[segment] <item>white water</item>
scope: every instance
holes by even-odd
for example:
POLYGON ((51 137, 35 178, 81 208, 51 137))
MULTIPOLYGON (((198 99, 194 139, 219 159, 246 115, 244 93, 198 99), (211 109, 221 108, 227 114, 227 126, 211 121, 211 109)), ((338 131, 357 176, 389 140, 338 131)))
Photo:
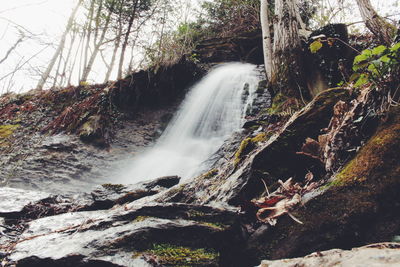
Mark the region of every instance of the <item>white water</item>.
POLYGON ((154 146, 135 158, 128 170, 124 170, 121 180, 126 183, 131 183, 171 175, 177 175, 183 178, 190 178, 198 174, 206 167, 203 163, 214 153, 233 132, 240 130, 244 122, 246 110, 253 100, 258 83, 258 73, 254 65, 238 63, 228 63, 214 69, 190 90, 178 111, 167 128, 154 146))

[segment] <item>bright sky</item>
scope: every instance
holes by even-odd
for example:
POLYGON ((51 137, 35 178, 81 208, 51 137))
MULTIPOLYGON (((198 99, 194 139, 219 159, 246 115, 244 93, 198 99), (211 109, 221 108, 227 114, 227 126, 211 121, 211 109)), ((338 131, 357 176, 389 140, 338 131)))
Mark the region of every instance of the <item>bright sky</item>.
MULTIPOLYGON (((77 0, 1 0, 0 11, 0 60, 3 58, 7 51, 16 41, 19 38, 15 23, 21 26, 38 36, 35 40, 25 41, 19 45, 17 50, 14 50, 8 59, 0 65, 0 94, 10 90, 18 92, 25 91, 35 87, 40 75, 38 67, 45 68, 49 60, 52 56, 58 43, 59 39, 63 32, 69 16, 77 0), (22 69, 13 76, 11 74, 17 65, 22 65, 22 69), (29 63, 23 64, 32 57, 35 57, 29 63), (40 41, 46 43, 40 45, 40 41)), ((379 10, 380 14, 384 15, 400 13, 399 0, 372 0, 373 6, 379 10)), ((92 74, 89 78, 90 82, 101 82, 104 77, 101 63, 98 63, 92 74)), ((360 20, 357 7, 355 6, 350 14, 346 15, 346 21, 356 21, 360 20)), ((337 0, 325 0, 325 2, 334 7, 337 0)), ((355 4, 355 0, 351 0, 350 2, 355 4)), ((201 0, 189 0, 195 2, 201 0)))
POLYGON ((0 93, 4 92, 7 87, 11 86, 13 91, 18 91, 25 86, 24 91, 34 87, 39 75, 34 69, 38 66, 46 66, 54 51, 54 47, 57 43, 64 30, 66 22, 76 0, 2 0, 0 7, 0 59, 2 59, 7 51, 19 38, 16 28, 18 24, 39 37, 35 40, 31 41, 25 41, 19 45, 17 50, 14 50, 8 59, 0 65, 0 78, 12 72, 17 64, 22 65, 25 71, 20 71, 13 78, 12 75, 0 81, 0 93), (29 63, 23 65, 28 59, 36 55, 39 54, 29 63), (40 45, 40 40, 52 44, 50 47, 46 44, 40 45), (15 84, 8 84, 12 80, 15 84))

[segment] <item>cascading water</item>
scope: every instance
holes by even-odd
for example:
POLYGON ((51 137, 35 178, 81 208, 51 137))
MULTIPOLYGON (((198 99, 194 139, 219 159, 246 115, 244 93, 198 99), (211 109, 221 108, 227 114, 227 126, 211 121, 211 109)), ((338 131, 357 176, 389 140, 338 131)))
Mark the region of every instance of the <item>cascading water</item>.
POLYGON ((232 133, 240 129, 244 122, 246 111, 251 106, 259 80, 259 73, 254 65, 239 63, 230 63, 221 65, 215 68, 197 84, 191 89, 172 121, 154 146, 135 158, 130 167, 121 177, 122 181, 129 183, 170 175, 177 175, 183 178, 190 178, 197 174, 205 167, 202 163, 208 159, 223 143, 232 133))

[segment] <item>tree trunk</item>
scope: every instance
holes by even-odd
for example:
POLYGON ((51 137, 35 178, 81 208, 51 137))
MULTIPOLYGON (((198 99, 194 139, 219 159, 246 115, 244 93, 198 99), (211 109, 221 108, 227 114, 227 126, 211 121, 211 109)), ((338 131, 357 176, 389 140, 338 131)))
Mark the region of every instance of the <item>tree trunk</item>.
POLYGON ((95 1, 96 0, 92 0, 88 16, 87 37, 86 45, 84 53, 84 66, 88 65, 87 64, 88 57, 90 44, 92 29, 92 24, 94 11, 95 5, 94 7, 95 1))
POLYGON ((80 0, 72 12, 70 16, 65 30, 61 38, 61 40, 56 51, 51 60, 47 68, 40 79, 36 88, 41 90, 45 84, 56 62, 56 61, 60 54, 64 46, 66 39, 66 37, 71 28, 72 28, 75 16, 79 8, 83 1, 84 0, 80 0))
POLYGON ((270 29, 269 8, 268 0, 261 0, 260 11, 260 16, 262 31, 263 44, 264 62, 267 77, 269 81, 273 81, 272 74, 273 70, 272 69, 273 66, 272 61, 272 56, 273 52, 272 47, 272 38, 270 29))
POLYGON ((64 46, 61 51, 59 56, 59 60, 56 70, 52 87, 55 88, 56 86, 59 74, 59 72, 60 70, 63 57, 62 57, 64 49, 64 46))
POLYGON ((135 4, 134 4, 132 12, 130 16, 127 30, 125 34, 124 40, 121 51, 119 64, 118 71, 118 79, 121 79, 122 77, 124 58, 125 54, 129 39, 129 37, 133 23, 134 19, 135 19, 138 2, 138 0, 135 0, 135 4))
POLYGON ((264 57, 266 66, 266 70, 269 80, 275 91, 280 91, 284 94, 290 97, 294 97, 298 98, 303 97, 304 80, 302 70, 302 58, 301 43, 299 33, 299 28, 301 28, 303 23, 297 13, 298 9, 298 0, 275 0, 275 5, 273 40, 272 39, 269 27, 270 27, 268 12, 268 4, 266 0, 261 0, 261 17, 263 32, 263 37, 264 57))
POLYGON ((66 75, 68 63, 69 63, 73 47, 76 38, 77 32, 78 31, 74 30, 73 31, 70 44, 69 47, 66 58, 65 59, 63 70, 61 74, 61 78, 60 85, 63 86, 64 84, 64 80, 66 80, 66 75))
POLYGON ((98 41, 95 46, 92 54, 90 58, 88 63, 83 72, 82 77, 80 82, 86 82, 93 66, 94 62, 101 47, 105 38, 106 32, 107 32, 114 6, 115 2, 114 0, 111 5, 110 9, 107 15, 103 30, 101 35, 98 41))
POLYGON ((121 40, 122 30, 123 26, 122 25, 122 18, 123 6, 124 5, 120 4, 119 14, 118 21, 118 32, 116 37, 115 44, 112 56, 111 61, 108 67, 104 82, 105 83, 110 80, 111 74, 115 64, 117 52, 119 48, 121 40))
MULTIPOLYGON (((72 81, 73 73, 76 63, 77 59, 81 46, 84 41, 84 39, 83 34, 80 39, 79 37, 79 42, 76 50, 75 53, 73 61, 69 71, 70 71, 67 83, 67 86, 70 86, 72 81)), ((78 77, 80 77, 80 65, 79 68, 79 72, 78 77)))
POLYGON ((375 36, 379 38, 379 40, 389 46, 392 42, 395 31, 395 28, 387 22, 381 17, 379 16, 372 6, 370 0, 356 0, 362 17, 365 22, 366 26, 375 36))

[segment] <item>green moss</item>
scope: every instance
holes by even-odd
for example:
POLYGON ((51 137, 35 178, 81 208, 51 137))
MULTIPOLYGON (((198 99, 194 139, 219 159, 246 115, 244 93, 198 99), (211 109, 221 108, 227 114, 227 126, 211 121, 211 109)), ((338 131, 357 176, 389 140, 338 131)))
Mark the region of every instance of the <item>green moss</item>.
POLYGON ((20 127, 20 125, 19 124, 13 125, 8 124, 6 125, 0 125, 0 146, 4 146, 8 145, 7 139, 13 134, 16 129, 20 127))
POLYGON ((152 248, 148 250, 143 253, 139 253, 135 252, 133 257, 137 257, 141 254, 150 254, 156 256, 158 261, 161 265, 172 266, 214 266, 218 263, 219 254, 213 250, 209 249, 201 248, 193 248, 173 245, 171 244, 154 244, 152 248))
POLYGON ((186 186, 186 184, 179 184, 181 185, 177 185, 171 188, 166 192, 165 196, 170 197, 174 196, 183 192, 186 186))
POLYGON ((0 125, 0 140, 3 139, 5 139, 11 136, 13 133, 20 125, 0 125))
POLYGON ((146 220, 152 217, 150 216, 140 216, 136 217, 133 221, 134 223, 139 222, 145 221, 146 220))
POLYGON ((365 182, 367 178, 371 172, 371 166, 384 166, 382 152, 392 148, 393 141, 399 139, 400 129, 400 124, 395 124, 390 127, 388 127, 380 131, 374 136, 370 140, 360 151, 357 156, 357 157, 350 161, 342 171, 338 174, 333 182, 336 185, 343 186, 350 183, 356 182, 360 183, 365 182))
POLYGON ((207 215, 206 213, 194 210, 190 210, 188 213, 188 217, 191 219, 201 218, 207 215))
POLYGON ((256 147, 257 143, 265 141, 269 138, 267 133, 261 133, 256 136, 252 138, 247 138, 242 141, 237 151, 234 156, 234 166, 237 167, 244 157, 246 155, 252 150, 256 147))
POLYGON ((261 133, 251 139, 252 142, 255 143, 262 142, 267 140, 267 133, 261 133))
POLYGON ((217 169, 213 169, 205 173, 200 176, 201 179, 209 179, 215 177, 217 174, 218 176, 219 170, 217 169))
POLYGON ((108 190, 112 191, 119 192, 126 188, 124 185, 120 184, 113 184, 107 183, 109 184, 102 184, 102 187, 108 190))
POLYGON ((254 143, 252 142, 251 138, 247 138, 243 140, 240 145, 239 148, 235 154, 234 159, 234 163, 235 167, 240 163, 244 156, 250 152, 254 147, 254 143))
POLYGON ((284 117, 292 115, 293 113, 301 108, 301 106, 296 98, 287 96, 282 93, 278 93, 273 99, 272 102, 271 107, 267 109, 268 113, 268 114, 280 116, 284 117))
POLYGON ((219 230, 223 230, 227 228, 227 225, 221 223, 215 222, 209 222, 203 221, 199 221, 199 223, 205 226, 211 227, 219 230))

